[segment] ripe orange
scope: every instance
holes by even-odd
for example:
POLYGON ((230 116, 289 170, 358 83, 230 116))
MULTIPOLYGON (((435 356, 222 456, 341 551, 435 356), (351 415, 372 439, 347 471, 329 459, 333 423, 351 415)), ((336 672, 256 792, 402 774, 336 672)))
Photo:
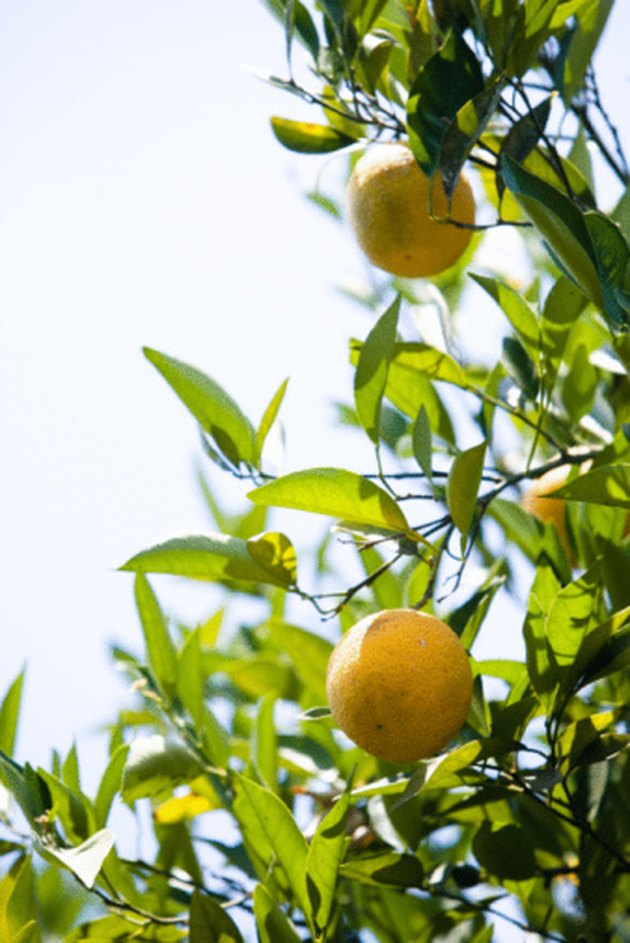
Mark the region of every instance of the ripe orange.
POLYGON ((453 265, 460 257, 470 242, 472 230, 439 221, 449 217, 459 222, 473 225, 475 217, 475 202, 470 186, 465 176, 460 176, 449 205, 439 174, 432 183, 419 166, 406 143, 373 144, 358 161, 349 180, 347 196, 349 218, 360 246, 373 264, 395 275, 412 278, 436 275, 453 265))
POLYGON ((334 719, 340 728, 357 744, 376 757, 396 763, 408 763, 440 752, 461 728, 467 718, 472 696, 472 673, 467 655, 457 635, 439 618, 410 609, 393 609, 379 612, 362 619, 341 638, 331 654, 327 675, 327 694, 334 719))

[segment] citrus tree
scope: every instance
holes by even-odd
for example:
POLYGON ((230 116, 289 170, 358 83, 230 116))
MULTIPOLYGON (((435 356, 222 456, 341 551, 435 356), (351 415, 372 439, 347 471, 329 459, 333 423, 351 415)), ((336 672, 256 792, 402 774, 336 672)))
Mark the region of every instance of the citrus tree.
POLYGON ((300 101, 301 116, 271 118, 277 140, 297 154, 330 154, 350 181, 348 194, 315 192, 311 199, 334 217, 349 216, 348 234, 377 266, 349 303, 363 304, 371 320, 366 336, 348 344, 355 385, 338 419, 371 445, 372 467, 316 467, 277 472, 268 460, 269 433, 278 423, 286 382, 254 422, 205 371, 150 348, 144 354, 198 423, 208 471, 202 485, 217 531, 174 539, 138 552, 120 568, 134 577, 142 649, 113 648, 113 658, 130 680, 128 697, 109 725, 109 757, 94 795, 85 795, 76 749, 40 769, 13 759, 23 677, 9 688, 0 706, 0 940, 99 940, 296 943, 524 940, 626 942, 630 937, 630 842, 628 736, 630 601, 629 173, 621 142, 601 99, 592 60, 613 0, 266 0, 286 38, 286 63, 268 81, 300 101), (194 626, 164 612, 158 573, 221 586, 223 604, 194 626), (509 230, 518 234, 530 275, 519 284, 505 277, 485 246, 509 230), (469 354, 459 328, 473 305, 481 331, 486 310, 500 324, 483 363, 469 354), (283 508, 319 516, 327 529, 297 559, 294 516, 283 508), (213 482, 230 475, 242 486, 242 511, 223 508, 213 482), (511 657, 486 657, 506 629, 506 612, 519 623, 511 657), (618 183, 618 205, 598 207, 594 183, 604 171, 618 183))

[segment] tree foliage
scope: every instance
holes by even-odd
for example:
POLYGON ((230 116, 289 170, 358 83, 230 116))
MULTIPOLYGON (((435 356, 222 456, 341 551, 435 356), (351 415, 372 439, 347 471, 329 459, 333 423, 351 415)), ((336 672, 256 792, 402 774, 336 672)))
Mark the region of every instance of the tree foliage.
MULTIPOLYGON (((630 935, 630 846, 628 734, 630 623, 630 300, 628 167, 618 135, 602 105, 592 61, 613 0, 319 0, 265 0, 286 38, 286 72, 267 81, 312 106, 314 121, 273 116, 270 127, 281 144, 300 154, 338 154, 346 169, 370 141, 408 138, 419 165, 451 193, 464 166, 474 180, 479 202, 478 233, 462 261, 430 284, 371 273, 368 289, 353 298, 372 314, 371 330, 348 346, 355 379, 352 400, 340 407, 340 421, 373 446, 373 468, 314 467, 276 474, 267 460, 268 435, 278 421, 287 381, 255 421, 202 369, 148 348, 145 356, 197 421, 208 466, 243 481, 243 512, 227 511, 204 476, 204 490, 217 532, 178 537, 138 552, 120 568, 133 575, 143 646, 137 653, 113 646, 112 657, 130 680, 128 700, 111 721, 109 758, 95 795, 85 795, 76 749, 40 769, 13 759, 23 678, 18 676, 0 703, 0 938, 25 943, 55 939, 273 943, 367 941, 492 940, 501 926, 543 940, 625 941, 630 935), (326 706, 325 675, 334 635, 371 611, 403 606, 440 612, 471 654, 475 676, 473 705, 463 732, 444 754, 403 768, 377 761, 338 734, 326 706), (161 607, 158 573, 211 583, 222 588, 223 606, 198 625, 183 624, 161 607), (530 260, 529 280, 518 285, 474 257, 485 231, 516 228, 530 260), (485 363, 470 358, 458 332, 474 291, 474 304, 501 316, 499 336, 485 363), (530 483, 561 467, 567 474, 552 500, 562 502, 563 526, 542 521, 521 507, 520 496, 530 483), (513 658, 477 658, 480 632, 503 632, 497 616, 508 597, 522 623, 513 658), (331 527, 319 544, 297 555, 295 538, 274 528, 283 508, 325 517, 331 527), (604 167, 617 179, 620 199, 614 208, 597 206, 595 184, 604 167), (123 813, 141 838, 138 858, 123 850, 115 821, 123 813), (441 327, 442 342, 431 341, 419 313, 431 310, 441 327)), ((335 219, 342 216, 338 194, 316 193, 312 199, 335 219)))

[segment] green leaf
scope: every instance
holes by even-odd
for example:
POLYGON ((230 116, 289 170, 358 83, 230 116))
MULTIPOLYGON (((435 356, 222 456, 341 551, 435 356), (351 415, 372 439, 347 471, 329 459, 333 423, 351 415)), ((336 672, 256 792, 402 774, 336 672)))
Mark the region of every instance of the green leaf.
POLYGON ((572 34, 567 55, 564 60, 563 89, 563 98, 568 106, 583 86, 585 75, 605 26, 613 5, 614 0, 588 0, 580 5, 580 9, 577 14, 577 28, 572 34))
POLYGON ((238 774, 235 778, 235 796, 233 811, 240 826, 244 842, 250 856, 262 863, 266 874, 274 864, 279 865, 283 873, 283 884, 290 889, 296 903, 305 913, 309 913, 309 902, 306 890, 305 874, 308 846, 304 837, 286 805, 271 791, 238 774))
POLYGON ((132 741, 123 776, 122 794, 124 801, 130 803, 142 798, 149 797, 157 799, 168 798, 176 786, 188 783, 204 772, 204 765, 187 748, 176 742, 168 741, 161 735, 154 735, 132 741))
POLYGON ((120 569, 138 573, 159 573, 215 582, 240 583, 262 582, 286 587, 286 579, 280 580, 268 569, 264 567, 253 558, 244 539, 219 534, 207 535, 196 535, 172 539, 141 552, 128 560, 120 569))
MULTIPOLYGON (((14 861, 12 865, 0 880, 0 939, 13 943, 19 939, 24 928, 31 925, 36 906, 34 890, 33 869, 30 856, 22 855, 14 861)), ((39 943, 40 937, 30 937, 30 929, 24 940, 35 940, 39 943)))
POLYGON ((502 361, 506 371, 510 375, 527 399, 533 402, 537 398, 539 387, 538 378, 535 365, 530 358, 526 350, 517 338, 505 337, 502 344, 502 361))
POLYGON ((278 619, 271 619, 267 625, 271 641, 278 651, 289 658, 306 691, 310 692, 310 701, 315 705, 326 703, 326 674, 328 662, 333 648, 331 642, 318 634, 298 627, 278 619))
POLYGON ((562 384, 561 393, 562 402, 569 417, 573 423, 577 424, 584 415, 589 412, 595 396, 598 379, 597 371, 590 362, 588 350, 584 344, 580 344, 570 366, 569 371, 562 384))
POLYGON ((348 841, 346 830, 351 794, 351 782, 337 800, 330 811, 322 818, 310 843, 306 864, 306 877, 307 889, 311 907, 312 922, 316 928, 325 929, 328 925, 330 916, 334 903, 339 869, 344 857, 348 841))
POLYGON ((532 841, 525 831, 513 823, 496 828, 490 821, 483 821, 475 833, 472 846, 474 854, 483 869, 501 880, 523 881, 534 876, 538 871, 532 841))
POLYGON ((442 147, 448 126, 455 119, 458 112, 466 103, 483 91, 483 77, 477 58, 458 32, 451 31, 438 51, 428 59, 420 70, 410 90, 407 106, 407 119, 410 145, 418 163, 429 177, 433 176, 439 165, 442 147))
POLYGON ((274 532, 267 532, 247 540, 247 549, 254 560, 267 571, 275 584, 285 586, 289 588, 295 586, 297 582, 297 559, 295 549, 290 539, 282 533, 274 532))
POLYGON ((551 657, 546 632, 546 620, 547 614, 560 589, 560 585, 550 565, 545 562, 538 566, 530 594, 527 613, 523 628, 523 632, 526 648, 526 659, 529 677, 533 688, 548 706, 557 680, 557 675, 551 657))
POLYGON ((268 434, 277 418, 278 413, 285 396, 289 380, 286 378, 275 393, 268 405, 264 413, 259 426, 256 432, 256 455, 261 456, 268 434))
POLYGON ((504 313, 515 331, 519 339, 532 358, 536 361, 540 343, 540 327, 538 319, 534 310, 522 295, 508 285, 490 277, 471 273, 471 278, 492 297, 504 313))
POLYGON ((469 387, 470 383, 465 372, 454 359, 442 351, 423 343, 405 342, 395 345, 392 366, 404 367, 418 372, 433 380, 437 380, 452 384, 465 389, 469 387))
POLYGON ((121 789, 122 780, 129 749, 128 744, 122 744, 115 749, 101 778, 94 803, 94 809, 96 825, 100 828, 105 826, 115 797, 121 789))
POLYGON ((440 167, 445 193, 450 197, 454 192, 461 171, 473 147, 481 136, 496 111, 505 82, 505 76, 500 76, 490 79, 487 85, 465 103, 458 111, 443 137, 440 158, 440 167))
POLYGON ((598 563, 577 579, 560 589, 548 607, 545 628, 546 640, 558 670, 572 665, 583 643, 585 637, 598 623, 598 611, 601 606, 602 586, 600 567, 598 563))
POLYGON ((37 772, 39 777, 46 783, 52 800, 51 805, 51 817, 61 822, 65 835, 70 842, 80 842, 87 838, 90 833, 93 816, 87 800, 73 792, 68 786, 53 774, 40 768, 37 772))
POLYGON ((621 712, 610 710, 584 717, 568 725, 557 740, 557 761, 565 777, 573 769, 583 764, 595 742, 600 739, 601 732, 612 726, 619 718, 621 712))
POLYGON ((204 625, 189 634, 179 656, 177 671, 177 693, 183 705, 191 716, 196 732, 200 735, 206 755, 216 767, 225 768, 229 758, 229 742, 226 732, 207 705, 205 698, 205 685, 206 675, 202 658, 201 643, 204 625))
POLYGON ((329 468, 316 468, 288 474, 264 485, 247 495, 254 504, 295 509, 325 515, 352 523, 368 525, 397 532, 409 532, 409 526, 404 515, 395 500, 386 492, 371 481, 358 474, 343 469, 329 468))
POLYGON ((448 476, 446 489, 447 503, 453 522, 463 535, 468 534, 474 515, 483 469, 486 447, 486 442, 482 443, 458 454, 453 462, 448 476))
POLYGON ((287 149, 301 153, 312 154, 323 154, 338 150, 355 143, 356 139, 345 134, 330 126, 309 122, 303 122, 277 117, 271 117, 272 130, 277 140, 287 149))
POLYGON ((177 655, 167 627, 166 620, 153 590, 143 573, 137 573, 134 583, 135 600, 142 627, 146 647, 149 666, 154 677, 168 698, 173 695, 177 671, 177 655))
POLYGON ((597 467, 580 475, 560 488, 545 497, 612 506, 630 510, 630 463, 620 463, 615 465, 606 465, 597 467))
POLYGON ((35 828, 36 820, 51 808, 52 802, 47 785, 29 764, 22 766, 0 751, 0 778, 19 806, 30 825, 35 828))
POLYGON ((433 454, 431 430, 426 408, 422 405, 414 422, 412 428, 412 444, 413 454, 419 466, 426 476, 429 482, 433 481, 432 460, 432 454, 433 454))
POLYGON ((279 907, 275 904, 273 899, 262 883, 258 884, 253 893, 254 914, 260 943, 300 943, 300 938, 289 919, 279 907))
POLYGON ((594 302, 601 306, 603 299, 589 235, 583 216, 575 204, 556 188, 530 173, 506 155, 502 163, 502 171, 505 182, 554 254, 562 263, 571 277, 594 302))
POLYGON ((260 700, 254 723, 252 741, 252 761, 262 783, 274 792, 278 792, 278 746, 274 718, 274 710, 277 697, 272 693, 268 693, 260 700))
POLYGON ((77 876, 82 883, 88 888, 92 888, 107 856, 114 846, 114 834, 108 829, 102 829, 88 838, 81 844, 70 848, 65 848, 44 842, 41 846, 46 853, 51 855, 77 876))
POLYGON ((229 915, 216 899, 196 889, 192 893, 190 906, 189 943, 243 943, 242 935, 229 915))
POLYGON ((231 465, 238 467, 241 463, 254 466, 258 461, 255 432, 251 424, 231 397, 212 379, 196 368, 150 348, 144 348, 145 356, 161 374, 215 444, 220 452, 231 465))
MULTIPOLYGON (((317 62, 320 46, 317 30, 308 11, 299 0, 291 0, 294 9, 293 20, 293 30, 304 46, 310 53, 314 62, 317 62)), ((267 7, 280 22, 286 23, 287 16, 288 0, 262 0, 267 7)))
POLYGON ((9 687, 0 705, 0 750, 9 756, 13 755, 17 730, 23 685, 24 677, 24 670, 15 679, 9 687))
POLYGON ((389 365, 394 349, 401 299, 400 294, 374 325, 361 348, 354 378, 354 392, 357 415, 361 424, 374 444, 378 444, 380 437, 380 418, 382 399, 386 387, 389 365))
POLYGON ((379 852, 379 853, 352 857, 348 862, 341 865, 340 872, 344 878, 373 886, 389 886, 407 888, 419 888, 423 887, 424 872, 420 860, 411 854, 400 854, 393 852, 379 852))
POLYGON ((620 231, 612 221, 601 214, 593 213, 582 214, 578 207, 558 189, 530 173, 506 155, 502 162, 502 175, 508 187, 538 230, 554 258, 587 296, 604 311, 611 327, 619 331, 627 322, 627 315, 619 303, 618 293, 622 286, 621 280, 627 264, 628 248, 620 231))

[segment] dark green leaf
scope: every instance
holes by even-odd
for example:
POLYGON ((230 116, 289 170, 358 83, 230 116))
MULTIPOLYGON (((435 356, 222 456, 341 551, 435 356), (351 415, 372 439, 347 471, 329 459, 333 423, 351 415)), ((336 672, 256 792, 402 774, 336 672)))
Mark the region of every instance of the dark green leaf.
POLYGON ((419 888, 423 886, 424 871, 420 860, 411 854, 400 854, 393 852, 380 852, 382 853, 360 856, 354 856, 346 863, 341 865, 340 872, 345 878, 370 885, 381 885, 410 888, 419 888))
POLYGON ((483 870, 503 880, 524 881, 533 876, 537 870, 533 846, 529 837, 524 830, 513 824, 509 824, 495 829, 490 821, 483 821, 473 837, 473 851, 483 870))
POLYGON ((526 350, 517 338, 506 337, 503 341, 502 347, 503 363, 506 371, 512 378, 523 393, 531 401, 535 401, 538 394, 539 386, 536 367, 528 355, 526 350))
POLYGON ((410 144, 417 161, 428 176, 433 176, 439 165, 442 146, 447 129, 461 108, 483 90, 483 77, 476 56, 458 33, 451 30, 439 51, 430 57, 420 70, 410 90, 407 108, 407 118, 410 144))

